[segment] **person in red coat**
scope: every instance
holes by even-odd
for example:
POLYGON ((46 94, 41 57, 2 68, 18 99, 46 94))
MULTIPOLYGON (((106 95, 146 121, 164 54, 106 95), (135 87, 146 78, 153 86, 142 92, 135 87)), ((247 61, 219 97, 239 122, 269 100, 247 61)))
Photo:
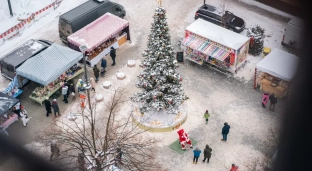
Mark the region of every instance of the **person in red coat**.
POLYGON ((188 136, 189 135, 185 133, 184 130, 185 129, 182 129, 177 132, 179 135, 179 140, 181 144, 183 150, 185 150, 186 144, 187 144, 191 147, 189 148, 194 148, 192 147, 192 143, 188 136))
POLYGON ((230 171, 239 171, 238 165, 237 167, 235 164, 234 164, 233 163, 230 171))

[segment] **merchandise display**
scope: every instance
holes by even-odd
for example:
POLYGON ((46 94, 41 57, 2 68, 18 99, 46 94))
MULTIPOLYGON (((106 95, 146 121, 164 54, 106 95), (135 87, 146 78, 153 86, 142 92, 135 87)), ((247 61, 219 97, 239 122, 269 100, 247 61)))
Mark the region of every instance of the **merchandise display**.
POLYGON ((185 35, 182 44, 185 46, 186 58, 187 59, 201 65, 206 64, 210 64, 219 68, 235 73, 239 70, 240 66, 245 62, 247 55, 249 42, 249 38, 243 36, 223 28, 210 23, 201 19, 196 20, 196 21, 186 28, 185 35))
POLYGON ((282 80, 267 73, 261 72, 258 77, 258 78, 257 82, 259 86, 260 84, 260 89, 265 92, 270 93, 268 94, 274 93, 277 97, 282 98, 286 96, 287 96, 288 92, 289 82, 287 81, 282 80))
POLYGON ((103 57, 110 53, 110 48, 113 47, 117 49, 122 45, 128 41, 126 40, 130 40, 129 22, 114 15, 109 13, 108 12, 91 23, 77 31, 68 37, 68 46, 75 50, 80 51, 79 47, 86 44, 86 51, 85 53, 87 57, 86 64, 92 67, 98 63, 103 57))
POLYGON ((83 72, 84 72, 84 69, 79 66, 78 67, 76 63, 74 66, 69 69, 55 80, 46 86, 43 86, 35 88, 35 89, 29 97, 31 99, 41 104, 42 106, 42 102, 46 99, 44 98, 49 97, 52 95, 58 90, 60 89, 63 84, 65 80, 70 80, 77 76, 83 72))
POLYGON ((15 116, 16 114, 12 111, 8 111, 8 113, 4 114, 1 116, 0 117, 0 123, 1 127, 4 127, 5 125, 9 125, 11 124, 6 124, 7 121, 10 121, 10 118, 14 120, 15 120, 15 116))

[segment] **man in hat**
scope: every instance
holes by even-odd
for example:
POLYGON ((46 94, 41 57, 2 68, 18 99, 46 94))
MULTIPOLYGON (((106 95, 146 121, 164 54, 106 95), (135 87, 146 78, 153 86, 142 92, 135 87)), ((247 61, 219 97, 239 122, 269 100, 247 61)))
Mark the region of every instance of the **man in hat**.
POLYGON ((110 51, 110 55, 112 59, 113 63, 112 65, 113 67, 116 63, 115 62, 116 55, 116 51, 114 47, 112 46, 110 51))
POLYGON ((204 117, 206 121, 206 126, 208 123, 208 119, 210 116, 208 112, 208 111, 207 109, 204 115, 204 117))
POLYGON ((50 100, 49 102, 49 98, 47 96, 45 102, 44 100, 46 110, 47 112, 46 116, 48 117, 50 112, 51 113, 52 113, 51 106, 52 106, 50 100))
POLYGON ((222 131, 223 139, 220 140, 225 141, 227 141, 227 136, 229 132, 230 128, 230 124, 229 126, 227 122, 225 122, 224 124, 224 128, 223 126, 222 131))
POLYGON ((64 97, 64 100, 62 100, 66 103, 68 103, 67 97, 68 87, 64 84, 62 87, 62 93, 64 97))

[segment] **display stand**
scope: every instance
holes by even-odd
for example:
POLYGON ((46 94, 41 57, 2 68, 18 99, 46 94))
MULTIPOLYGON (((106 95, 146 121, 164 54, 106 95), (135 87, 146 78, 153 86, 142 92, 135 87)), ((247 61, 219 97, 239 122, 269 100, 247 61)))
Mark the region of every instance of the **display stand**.
POLYGON ((203 20, 199 19, 186 28, 185 35, 182 44, 187 47, 185 48, 186 55, 186 59, 201 65, 205 64, 209 64, 230 72, 235 73, 239 70, 240 66, 243 65, 246 59, 249 45, 249 38, 233 32, 221 27, 203 20))
MULTIPOLYGON (((60 84, 56 85, 55 85, 54 89, 45 96, 41 96, 41 98, 32 97, 30 94, 29 98, 38 103, 39 103, 41 106, 44 101, 46 97, 50 97, 51 96, 62 87, 61 86, 60 84)), ((69 77, 67 77, 67 80, 70 80, 74 78, 80 74, 84 72, 84 69, 79 69, 79 70, 75 72, 75 74, 69 77)))
POLYGON ((17 98, 21 93, 22 95, 23 90, 19 89, 17 93, 13 94, 12 97, 17 98))
POLYGON ((0 125, 4 131, 13 123, 18 120, 18 115, 16 114, 12 114, 14 115, 10 117, 10 118, 0 125))
POLYGON ((116 41, 112 44, 106 48, 100 53, 94 57, 90 60, 88 59, 86 60, 86 64, 91 67, 92 67, 98 63, 102 58, 110 53, 111 46, 112 47, 114 47, 116 49, 120 46, 126 42, 127 41, 123 41, 128 39, 126 38, 127 34, 125 32, 122 36, 117 38, 117 41, 116 41))

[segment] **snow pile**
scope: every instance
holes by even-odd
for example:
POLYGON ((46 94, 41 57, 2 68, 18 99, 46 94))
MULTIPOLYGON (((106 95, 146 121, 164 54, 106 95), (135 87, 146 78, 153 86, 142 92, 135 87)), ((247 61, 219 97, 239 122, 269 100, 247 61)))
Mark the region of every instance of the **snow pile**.
POLYGON ((11 17, 7 0, 0 0, 0 5, 1 3, 0 10, 0 23, 5 23, 5 25, 1 25, 0 29, 0 33, 2 33, 11 28, 21 22, 17 19, 19 18, 24 18, 24 17, 29 15, 53 3, 56 0, 11 0, 11 6, 13 13, 13 17, 11 17))

